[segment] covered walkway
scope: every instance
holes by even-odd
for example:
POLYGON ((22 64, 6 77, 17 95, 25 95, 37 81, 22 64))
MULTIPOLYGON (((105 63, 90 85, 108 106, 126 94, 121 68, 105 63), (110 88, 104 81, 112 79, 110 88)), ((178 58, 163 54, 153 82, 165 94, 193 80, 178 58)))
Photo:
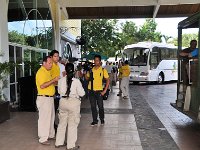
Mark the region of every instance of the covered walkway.
MULTIPOLYGON (((105 126, 90 127, 90 123, 92 119, 89 102, 88 100, 82 101, 81 120, 79 127, 77 144, 81 146, 81 150, 180 150, 200 150, 200 125, 170 106, 170 102, 174 101, 176 97, 176 89, 177 83, 168 83, 163 85, 151 84, 130 85, 130 99, 126 100, 122 100, 121 98, 116 96, 118 91, 117 85, 114 89, 114 92, 112 93, 107 101, 104 101, 105 111, 105 126)), ((12 116, 10 120, 0 124, 0 150, 54 150, 56 149, 54 145, 55 141, 51 140, 51 146, 45 146, 38 143, 37 132, 37 112, 12 112, 12 116)), ((64 150, 64 147, 58 149, 64 150)))
MULTIPOLYGON (((134 115, 132 110, 132 106, 130 100, 123 100, 116 96, 118 89, 115 89, 107 101, 104 101, 105 111, 105 122, 106 122, 104 126, 90 127, 91 118, 90 105, 88 100, 82 101, 82 113, 81 122, 79 126, 78 135, 78 140, 77 144, 81 146, 81 150, 142 150, 142 148, 136 124, 134 115)), ((38 143, 37 134, 37 113, 31 112, 13 112, 11 119, 1 124, 0 125, 0 139, 1 150, 28 150, 46 150, 52 150, 56 149, 54 145, 55 141, 51 141, 51 146, 45 146, 38 143)), ((60 150, 64 150, 66 148, 59 148, 60 150)))

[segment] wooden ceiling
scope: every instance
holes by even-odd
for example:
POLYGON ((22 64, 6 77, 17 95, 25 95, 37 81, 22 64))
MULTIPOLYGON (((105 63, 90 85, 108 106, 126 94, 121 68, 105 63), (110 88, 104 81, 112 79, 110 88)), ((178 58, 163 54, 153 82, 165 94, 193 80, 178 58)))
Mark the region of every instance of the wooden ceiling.
MULTIPOLYGON (((112 19, 116 18, 117 19, 122 18, 120 19, 127 18, 148 18, 179 17, 187 17, 195 13, 200 11, 200 0, 143 0, 134 1, 132 0, 74 0, 57 0, 61 7, 63 11, 65 11, 69 19, 91 19, 108 18, 112 19), (182 4, 183 2, 187 2, 187 4, 182 4)), ((49 8, 48 0, 37 0, 37 5, 35 0, 9 0, 8 15, 8 21, 18 21, 27 19, 27 15, 29 20, 33 20, 37 19, 42 20, 40 19, 47 20, 45 19, 51 20, 51 14, 49 8), (37 8, 38 12, 36 16, 36 11, 33 10, 37 8)))
MULTIPOLYGON (((135 18, 153 18, 153 14, 155 10, 155 6, 122 6, 118 7, 67 7, 66 9, 68 13, 70 19, 90 19, 109 18, 135 18)), ((183 4, 181 5, 161 5, 158 10, 156 17, 157 18, 176 17, 186 17, 200 11, 200 4, 183 4)))
POLYGON ((36 4, 36 0, 9 0, 8 11, 8 20, 9 22, 14 21, 20 21, 28 19, 31 20, 36 20, 36 17, 39 20, 44 20, 49 19, 47 20, 51 19, 51 17, 49 7, 48 0, 37 0, 37 2, 36 4), (36 10, 37 8, 37 12, 36 10))

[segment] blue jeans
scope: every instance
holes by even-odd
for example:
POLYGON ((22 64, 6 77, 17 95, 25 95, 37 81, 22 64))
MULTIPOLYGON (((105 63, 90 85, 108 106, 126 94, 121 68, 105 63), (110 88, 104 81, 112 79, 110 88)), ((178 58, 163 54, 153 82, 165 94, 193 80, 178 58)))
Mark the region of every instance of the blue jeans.
POLYGON ((99 112, 99 116, 100 120, 104 120, 104 109, 103 102, 103 98, 100 91, 89 91, 89 98, 91 106, 93 121, 93 122, 97 123, 98 121, 97 117, 98 117, 97 107, 98 105, 99 112))

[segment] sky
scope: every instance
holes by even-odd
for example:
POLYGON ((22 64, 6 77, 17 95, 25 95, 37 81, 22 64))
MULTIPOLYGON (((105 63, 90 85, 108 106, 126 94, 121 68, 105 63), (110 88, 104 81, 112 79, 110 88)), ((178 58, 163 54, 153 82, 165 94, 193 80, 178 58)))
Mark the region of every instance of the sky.
MULTIPOLYGON (((185 19, 186 18, 182 17, 180 18, 156 18, 155 20, 157 24, 157 31, 164 35, 171 36, 175 38, 178 34, 177 26, 179 22, 185 19)), ((34 34, 36 34, 36 28, 35 30, 36 22, 37 21, 33 21, 27 20, 29 21, 12 22, 8 23, 8 27, 10 31, 15 30, 16 30, 20 33, 24 33, 23 32, 29 35, 34 34)), ((119 22, 132 21, 138 26, 144 25, 145 19, 119 19, 119 22)), ((52 25, 51 22, 52 21, 42 21, 40 20, 36 23, 38 23, 38 27, 49 27, 52 25)), ((187 29, 182 31, 184 32, 182 33, 198 33, 198 30, 196 29, 187 29)))
MULTIPOLYGON (((20 33, 24 33, 30 35, 35 35, 36 33, 36 21, 34 20, 26 20, 28 21, 23 21, 9 22, 8 25, 8 30, 10 31, 15 30, 19 32, 20 33)), ((43 20, 38 20, 37 22, 37 26, 41 28, 40 29, 44 28, 45 27, 51 27, 52 25, 51 21, 49 20, 41 21, 43 20)))
MULTIPOLYGON (((156 18, 155 21, 157 24, 157 30, 155 31, 161 32, 161 34, 174 37, 174 38, 178 36, 178 32, 177 27, 179 22, 185 19, 185 17, 182 17, 178 18, 156 18)), ((127 21, 132 21, 138 26, 142 26, 144 24, 145 20, 146 19, 121 19, 120 21, 124 22, 127 21)), ((198 33, 198 30, 196 29, 187 29, 182 31, 184 32, 182 33, 198 33)))

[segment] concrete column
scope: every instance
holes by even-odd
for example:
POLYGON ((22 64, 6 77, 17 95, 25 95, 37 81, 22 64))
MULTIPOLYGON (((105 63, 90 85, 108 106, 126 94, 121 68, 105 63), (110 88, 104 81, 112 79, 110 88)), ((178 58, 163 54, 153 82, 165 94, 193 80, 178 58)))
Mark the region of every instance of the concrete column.
MULTIPOLYGON (((2 56, 0 56, 0 62, 4 62, 7 61, 8 63, 9 59, 9 54, 8 37, 8 20, 7 16, 8 10, 8 6, 9 0, 3 0, 2 2, 1 0, 0 9, 1 10, 0 17, 1 22, 0 25, 0 53, 2 53, 2 56)), ((3 94, 6 96, 6 100, 10 101, 10 91, 9 84, 8 84, 8 88, 6 88, 3 90, 3 94)), ((9 77, 8 79, 8 83, 11 83, 9 81, 9 77)))
POLYGON ((61 20, 61 11, 60 6, 58 2, 54 0, 48 0, 51 13, 52 19, 52 24, 54 31, 54 39, 53 37, 54 41, 53 39, 54 44, 53 45, 53 49, 54 49, 58 50, 61 55, 61 36, 60 32, 61 20))
POLYGON ((0 53, 1 51, 3 52, 3 56, 0 56, 0 62, 9 61, 9 53, 8 38, 8 20, 7 16, 8 10, 8 4, 9 0, 3 0, 2 2, 1 0, 0 11, 1 9, 0 18, 1 21, 0 26, 0 53))
POLYGON ((55 20, 54 25, 55 25, 54 28, 55 26, 54 31, 55 39, 54 37, 55 43, 55 49, 59 51, 60 55, 61 53, 61 36, 60 32, 61 18, 61 13, 60 6, 57 2, 56 6, 56 10, 55 14, 56 12, 55 17, 56 15, 54 22, 55 20))

